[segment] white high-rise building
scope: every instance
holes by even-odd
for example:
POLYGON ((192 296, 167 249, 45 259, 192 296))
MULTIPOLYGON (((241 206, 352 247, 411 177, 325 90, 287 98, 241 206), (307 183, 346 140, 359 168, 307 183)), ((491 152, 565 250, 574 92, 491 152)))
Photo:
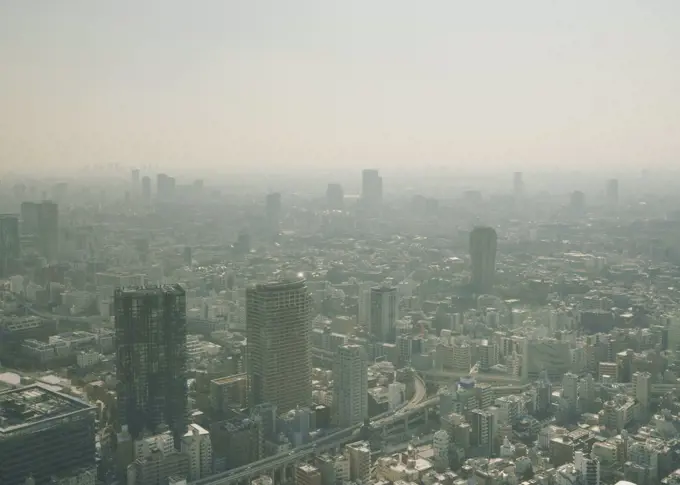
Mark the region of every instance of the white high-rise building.
POLYGON ((370 326, 369 330, 373 337, 382 342, 394 342, 396 337, 395 332, 396 322, 398 318, 399 297, 397 289, 393 287, 382 286, 371 288, 370 294, 370 326))
POLYGON ((336 353, 333 369, 333 412, 335 424, 342 428, 347 428, 364 421, 368 416, 368 389, 367 358, 364 348, 359 345, 345 345, 339 347, 336 353))
POLYGON ((649 410, 651 383, 651 374, 648 372, 635 372, 632 376, 633 391, 635 399, 640 403, 641 407, 645 410, 649 410))
POLYGON ((212 475, 212 447, 209 432, 197 424, 190 424, 187 432, 182 438, 181 451, 189 455, 189 479, 192 481, 212 475))
POLYGON ((579 474, 581 479, 580 483, 587 485, 600 485, 600 463, 598 459, 589 458, 581 451, 576 451, 574 457, 574 464, 576 469, 579 474))
POLYGON ((436 470, 443 471, 449 467, 449 453, 448 455, 450 440, 449 434, 444 430, 438 430, 433 437, 433 459, 436 470))
POLYGON ((312 401, 310 332, 311 328, 313 304, 304 278, 292 278, 270 283, 259 284, 246 290, 246 334, 247 338, 246 357, 248 377, 249 406, 267 403, 275 405, 280 413, 284 413, 299 406, 309 406, 312 401))
POLYGON ((357 318, 359 326, 370 329, 371 313, 371 288, 370 283, 358 283, 358 313, 357 318))
POLYGON ((668 337, 668 349, 673 351, 677 350, 680 346, 680 315, 674 314, 667 317, 668 337))
POLYGON ((345 451, 349 459, 349 470, 350 480, 362 483, 370 480, 371 455, 370 444, 364 440, 346 445, 345 451))
POLYGON ((564 400, 568 402, 570 409, 576 409, 578 404, 578 376, 572 373, 568 373, 563 376, 562 382, 562 396, 564 400))

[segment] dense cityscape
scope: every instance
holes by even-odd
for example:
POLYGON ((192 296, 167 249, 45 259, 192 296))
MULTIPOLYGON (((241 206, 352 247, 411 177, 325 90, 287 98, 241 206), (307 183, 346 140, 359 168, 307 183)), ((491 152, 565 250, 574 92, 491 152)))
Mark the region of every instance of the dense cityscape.
POLYGON ((251 179, 222 181, 113 165, 93 167, 79 178, 42 179, 8 175, 0 185, 0 485, 384 485, 549 485, 680 484, 680 205, 667 174, 645 172, 613 178, 571 173, 558 177, 518 172, 473 179, 433 172, 418 179, 368 169, 319 181, 320 175, 282 178, 252 186, 251 179))

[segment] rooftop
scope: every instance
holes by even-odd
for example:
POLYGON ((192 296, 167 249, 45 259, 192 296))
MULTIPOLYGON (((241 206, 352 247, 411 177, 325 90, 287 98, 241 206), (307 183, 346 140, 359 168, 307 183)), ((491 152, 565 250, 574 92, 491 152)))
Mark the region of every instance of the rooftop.
POLYGON ((178 284, 170 285, 172 284, 167 284, 158 286, 154 285, 139 286, 125 287, 116 289, 116 293, 127 296, 141 296, 163 294, 168 294, 181 295, 185 293, 184 289, 178 284))
POLYGON ((94 408, 88 404, 76 398, 53 391, 41 384, 36 384, 0 392, 0 437, 11 432, 49 420, 69 416, 67 415, 94 408))

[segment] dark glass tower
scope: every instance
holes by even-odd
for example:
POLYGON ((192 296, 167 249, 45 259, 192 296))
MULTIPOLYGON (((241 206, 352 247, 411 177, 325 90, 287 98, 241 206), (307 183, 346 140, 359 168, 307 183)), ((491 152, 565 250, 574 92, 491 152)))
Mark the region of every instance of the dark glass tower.
POLYGON ((495 274, 495 265, 497 246, 497 235, 495 230, 490 227, 475 227, 470 235, 470 252, 472 267, 472 287, 475 292, 479 294, 485 294, 490 293, 493 287, 493 282, 495 274))
POLYGON ((17 270, 20 257, 20 242, 18 216, 6 214, 0 214, 0 278, 11 276, 17 270))
POLYGON ((117 389, 119 425, 126 425, 134 440, 146 432, 155 433, 160 425, 166 425, 174 436, 175 446, 179 448, 181 437, 186 431, 188 422, 187 406, 186 351, 186 298, 184 289, 178 285, 167 285, 158 287, 147 287, 116 290, 114 300, 116 337, 117 389))
POLYGON ((25 202, 21 204, 22 233, 34 236, 39 253, 49 261, 53 261, 58 257, 59 241, 58 206, 56 203, 49 201, 44 201, 40 203, 32 202, 25 202))

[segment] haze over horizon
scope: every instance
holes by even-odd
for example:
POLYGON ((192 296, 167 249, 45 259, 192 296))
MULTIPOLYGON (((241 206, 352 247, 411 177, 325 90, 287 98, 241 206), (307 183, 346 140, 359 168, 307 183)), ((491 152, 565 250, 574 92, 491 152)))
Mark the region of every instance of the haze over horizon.
POLYGON ((460 1, 352 0, 337 2, 255 0, 186 2, 162 0, 104 2, 24 0, 0 5, 0 167, 26 170, 108 163, 220 169, 227 171, 289 167, 344 168, 400 168, 421 164, 454 168, 471 166, 480 170, 547 170, 556 168, 627 170, 677 166, 680 143, 677 129, 680 119, 680 3, 673 0, 617 0, 553 2, 542 0, 464 2, 460 1))

